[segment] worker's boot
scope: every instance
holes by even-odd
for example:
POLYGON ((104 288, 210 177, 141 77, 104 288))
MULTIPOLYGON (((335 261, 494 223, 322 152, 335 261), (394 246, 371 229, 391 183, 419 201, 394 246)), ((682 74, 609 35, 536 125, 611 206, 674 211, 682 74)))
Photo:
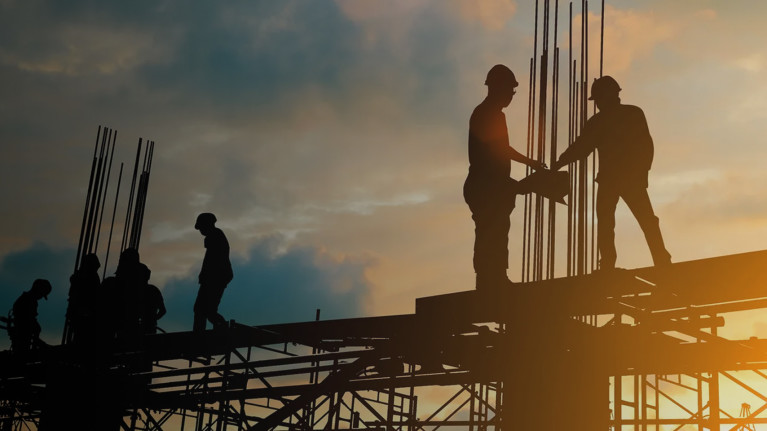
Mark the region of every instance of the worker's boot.
POLYGON ((671 263, 671 256, 665 248, 652 252, 653 261, 655 267, 668 267, 671 263))

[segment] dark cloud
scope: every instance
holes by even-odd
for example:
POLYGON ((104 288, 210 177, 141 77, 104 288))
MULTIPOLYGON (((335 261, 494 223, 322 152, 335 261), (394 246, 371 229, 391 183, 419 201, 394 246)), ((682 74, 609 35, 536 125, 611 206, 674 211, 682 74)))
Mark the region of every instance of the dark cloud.
MULTIPOLYGON (((89 105, 120 97, 122 104, 132 107, 141 106, 140 96, 162 95, 164 105, 171 105, 188 113, 192 107, 222 120, 231 119, 235 113, 262 114, 271 118, 301 102, 308 91, 320 89, 321 96, 334 101, 335 108, 353 113, 358 109, 345 103, 351 96, 374 93, 402 98, 405 106, 419 105, 431 99, 431 108, 444 106, 446 90, 458 84, 452 42, 458 38, 462 29, 452 16, 435 7, 423 9, 412 20, 418 24, 402 27, 397 43, 365 43, 368 29, 348 19, 332 1, 232 2, 222 4, 203 2, 155 2, 127 7, 121 2, 74 1, 63 6, 57 2, 6 2, 0 20, 0 33, 7 42, 0 51, 0 63, 24 70, 26 74, 52 76, 57 83, 86 92, 89 105)), ((391 36, 380 30, 375 36, 386 41, 391 36)))
POLYGON ((309 86, 322 87, 329 91, 337 91, 344 63, 354 61, 354 28, 338 14, 331 2, 255 2, 226 5, 209 10, 199 10, 192 16, 187 12, 183 32, 169 61, 143 67, 140 75, 150 87, 164 90, 173 89, 203 105, 226 106, 227 111, 258 107, 264 110, 274 109, 276 104, 287 95, 297 93, 309 86))

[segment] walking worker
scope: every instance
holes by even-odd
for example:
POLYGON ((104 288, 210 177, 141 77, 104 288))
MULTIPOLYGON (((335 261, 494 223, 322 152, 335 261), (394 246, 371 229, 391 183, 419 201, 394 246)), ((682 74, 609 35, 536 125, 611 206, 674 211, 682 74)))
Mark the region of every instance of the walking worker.
POLYGON ((476 274, 476 290, 490 290, 511 285, 506 273, 508 266, 508 235, 510 227, 510 215, 515 206, 517 190, 517 182, 510 177, 510 160, 522 163, 535 169, 545 169, 545 164, 525 156, 510 146, 505 115, 502 110, 508 107, 515 93, 518 83, 512 71, 506 66, 499 64, 492 67, 488 73, 485 84, 488 88, 487 96, 474 110, 470 118, 468 144, 468 151, 470 166, 463 190, 464 198, 470 208, 475 225, 475 237, 473 263, 476 274))
POLYGON ((599 111, 587 121, 580 135, 559 158, 551 169, 557 170, 566 165, 588 156, 592 151, 597 150, 599 157, 598 190, 596 200, 598 247, 600 255, 599 268, 603 270, 614 269, 617 257, 614 241, 615 211, 619 198, 623 199, 637 220, 646 238, 655 266, 664 266, 671 263, 671 257, 664 244, 658 218, 654 212, 647 192, 649 171, 653 162, 654 146, 643 110, 636 106, 622 104, 619 95, 621 88, 615 79, 609 76, 603 76, 592 83, 590 100, 594 100, 599 111))
POLYGON ((200 213, 197 218, 195 228, 205 237, 204 244, 206 249, 199 277, 199 291, 194 306, 194 317, 193 330, 196 332, 205 331, 206 321, 210 321, 215 328, 226 327, 226 321, 218 312, 218 307, 224 291, 227 285, 233 278, 233 273, 229 257, 230 246, 227 239, 222 230, 215 226, 217 219, 213 213, 200 213))
POLYGON ((52 289, 50 282, 44 279, 36 279, 33 283, 32 288, 28 291, 23 292, 15 302, 12 309, 13 314, 12 329, 9 334, 11 339, 12 346, 12 350, 18 352, 26 352, 31 349, 46 345, 39 337, 41 331, 41 327, 37 319, 38 313, 38 302, 41 298, 46 300, 52 289))

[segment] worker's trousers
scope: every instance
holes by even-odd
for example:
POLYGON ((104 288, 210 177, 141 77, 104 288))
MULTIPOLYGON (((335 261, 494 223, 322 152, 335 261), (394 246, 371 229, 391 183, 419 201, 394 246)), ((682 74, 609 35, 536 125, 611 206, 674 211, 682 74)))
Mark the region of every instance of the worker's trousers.
POLYGON ((197 297, 194 306, 194 313, 193 332, 204 331, 206 326, 206 321, 210 321, 215 327, 225 325, 227 321, 218 312, 218 307, 227 284, 226 282, 211 283, 209 282, 200 285, 197 297))
POLYGON ((596 203, 596 210, 598 221, 598 245, 600 256, 600 269, 610 269, 615 267, 617 256, 615 245, 615 212, 619 198, 622 198, 638 222, 643 232, 648 245, 655 265, 659 266, 671 263, 671 256, 665 247, 664 242, 659 226, 659 220, 653 210, 646 187, 628 185, 619 187, 600 184, 598 189, 596 203))
POLYGON ((473 265, 479 280, 483 279, 496 280, 507 280, 506 275, 509 259, 508 247, 510 223, 510 215, 514 208, 516 196, 514 187, 516 183, 511 178, 497 184, 466 181, 464 189, 464 197, 472 213, 472 218, 475 224, 475 235, 473 265))

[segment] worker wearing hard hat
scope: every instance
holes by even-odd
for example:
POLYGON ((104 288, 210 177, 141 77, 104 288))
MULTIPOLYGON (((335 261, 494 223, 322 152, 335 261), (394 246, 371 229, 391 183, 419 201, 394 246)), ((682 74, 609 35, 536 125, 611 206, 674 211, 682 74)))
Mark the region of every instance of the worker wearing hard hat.
POLYGON ((527 157, 510 146, 505 115, 502 110, 508 107, 515 93, 518 83, 513 73, 508 67, 499 64, 492 67, 488 73, 485 84, 488 88, 487 96, 474 110, 470 118, 468 148, 470 166, 463 190, 465 200, 469 206, 475 225, 475 237, 473 262, 476 275, 476 289, 486 291, 510 285, 506 271, 508 267, 508 236, 510 225, 510 215, 515 206, 516 191, 516 181, 510 178, 510 161, 514 160, 536 169, 546 168, 543 163, 527 157))
POLYGON ((230 247, 227 239, 223 231, 215 226, 217 219, 213 213, 202 213, 198 215, 194 227, 205 237, 204 244, 206 251, 198 278, 200 286, 194 306, 194 317, 193 328, 194 332, 205 331, 206 321, 210 321, 216 329, 226 327, 226 321, 222 315, 218 313, 218 307, 224 291, 227 285, 233 278, 233 272, 229 257, 230 247))
POLYGON ((41 327, 37 319, 38 311, 38 301, 41 299, 46 299, 53 289, 49 281, 44 279, 36 279, 33 283, 32 288, 28 291, 23 292, 20 296, 14 303, 12 310, 13 313, 11 327, 9 331, 12 345, 12 350, 18 352, 26 352, 33 348, 47 345, 39 339, 41 327))
POLYGON ((647 192, 649 171, 653 162, 654 148, 644 113, 639 107, 622 104, 619 95, 621 89, 616 80, 609 76, 603 76, 593 82, 590 100, 594 100, 599 111, 587 121, 581 133, 551 168, 555 170, 588 156, 593 150, 598 150, 599 160, 599 172, 596 179, 599 184, 596 200, 596 213, 598 220, 598 246, 600 255, 599 268, 605 270, 614 269, 617 256, 614 242, 615 212, 619 198, 623 199, 636 218, 645 236, 655 265, 660 266, 671 264, 671 257, 665 246, 659 226, 659 220, 654 212, 647 192))

